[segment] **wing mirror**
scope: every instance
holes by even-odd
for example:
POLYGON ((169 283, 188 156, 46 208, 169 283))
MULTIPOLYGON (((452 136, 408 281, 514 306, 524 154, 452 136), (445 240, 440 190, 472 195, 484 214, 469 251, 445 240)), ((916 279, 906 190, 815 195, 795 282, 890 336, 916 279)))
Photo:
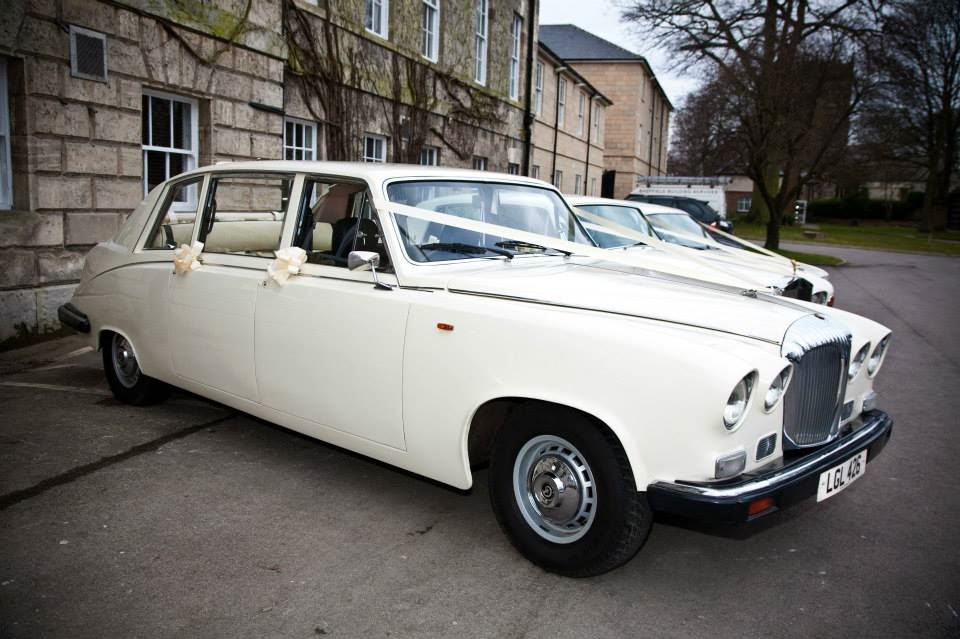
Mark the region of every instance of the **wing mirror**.
POLYGON ((371 251, 352 251, 348 254, 347 263, 348 269, 352 271, 368 269, 372 271, 375 287, 382 290, 392 290, 393 286, 381 282, 378 277, 376 269, 380 263, 380 257, 378 253, 371 251))

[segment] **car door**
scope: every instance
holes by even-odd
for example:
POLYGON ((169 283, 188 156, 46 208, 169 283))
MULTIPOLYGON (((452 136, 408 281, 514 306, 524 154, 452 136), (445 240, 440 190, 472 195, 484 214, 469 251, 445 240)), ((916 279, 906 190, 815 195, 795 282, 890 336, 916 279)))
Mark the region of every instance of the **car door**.
POLYGON ((266 279, 266 268, 280 244, 286 207, 293 184, 293 175, 258 173, 214 174, 209 181, 203 197, 203 207, 195 238, 204 244, 200 258, 202 267, 170 277, 166 311, 173 370, 178 376, 247 400, 257 401, 259 396, 255 370, 254 345, 254 324, 257 293, 266 279))
POLYGON ((366 184, 335 179, 310 177, 305 180, 291 243, 307 250, 308 260, 299 274, 282 285, 272 282, 258 290, 255 323, 256 367, 262 404, 311 422, 317 427, 312 434, 322 438, 325 427, 398 449, 404 449, 402 410, 402 368, 403 348, 411 291, 375 287, 371 271, 349 271, 345 260, 352 249, 374 251, 381 255, 380 281, 395 285, 375 212, 370 205, 366 184))

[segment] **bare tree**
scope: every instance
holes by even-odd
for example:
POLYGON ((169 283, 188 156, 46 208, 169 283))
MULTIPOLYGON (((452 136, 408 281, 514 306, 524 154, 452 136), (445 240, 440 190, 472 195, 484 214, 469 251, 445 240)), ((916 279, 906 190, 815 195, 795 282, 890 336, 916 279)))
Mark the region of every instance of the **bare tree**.
POLYGON ((735 108, 735 102, 724 84, 715 77, 709 79, 697 90, 688 96, 677 112, 671 137, 669 162, 670 172, 675 175, 700 176, 715 175, 721 173, 742 173, 747 160, 741 153, 742 146, 739 141, 739 119, 735 108))
POLYGON ((878 90, 867 102, 861 121, 859 137, 881 163, 914 166, 926 175, 926 188, 921 226, 924 230, 939 230, 946 226, 946 201, 957 166, 960 141, 960 4, 955 0, 901 0, 892 5, 883 25, 883 46, 874 55, 883 81, 878 90))
POLYGON ((862 41, 873 32, 873 6, 862 0, 750 0, 739 2, 721 0, 632 0, 622 14, 677 54, 688 67, 698 65, 711 69, 718 81, 729 87, 739 122, 739 139, 742 144, 746 170, 770 214, 767 230, 766 247, 778 248, 782 217, 791 207, 804 186, 842 153, 851 117, 861 103, 864 86, 856 70, 861 61, 862 41))

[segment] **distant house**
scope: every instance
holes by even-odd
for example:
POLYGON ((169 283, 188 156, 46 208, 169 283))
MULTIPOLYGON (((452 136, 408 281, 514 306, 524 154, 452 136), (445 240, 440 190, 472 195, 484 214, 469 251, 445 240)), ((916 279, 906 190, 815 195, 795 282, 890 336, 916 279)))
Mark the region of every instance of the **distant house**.
POLYGON ((605 111, 604 144, 604 161, 605 169, 603 196, 624 197, 634 188, 642 176, 666 175, 669 120, 673 107, 645 58, 573 25, 540 25, 540 40, 549 50, 569 65, 613 103, 605 111))

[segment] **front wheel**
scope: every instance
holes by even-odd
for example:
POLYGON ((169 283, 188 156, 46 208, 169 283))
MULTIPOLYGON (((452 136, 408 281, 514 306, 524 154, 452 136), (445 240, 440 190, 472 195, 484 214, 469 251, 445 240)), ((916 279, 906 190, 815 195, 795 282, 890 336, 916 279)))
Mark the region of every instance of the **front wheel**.
POLYGON ((515 547, 531 561, 550 571, 567 576, 586 577, 601 574, 622 565, 636 554, 648 536, 652 521, 652 514, 644 494, 637 492, 630 465, 622 448, 611 432, 581 415, 550 407, 528 405, 516 409, 497 437, 491 461, 489 484, 491 501, 499 523, 515 547))
POLYGON ((166 399, 170 392, 170 386, 158 380, 147 376, 141 371, 132 346, 125 336, 115 333, 109 333, 103 338, 102 349, 103 365, 108 383, 115 397, 126 403, 141 406, 157 403, 166 399))

